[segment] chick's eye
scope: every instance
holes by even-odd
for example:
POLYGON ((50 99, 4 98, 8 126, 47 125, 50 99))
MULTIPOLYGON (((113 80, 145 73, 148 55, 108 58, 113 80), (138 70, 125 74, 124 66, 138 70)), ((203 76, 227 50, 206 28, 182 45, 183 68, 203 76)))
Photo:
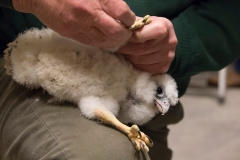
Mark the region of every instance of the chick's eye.
POLYGON ((160 95, 164 92, 163 91, 162 87, 158 87, 157 90, 157 94, 160 95))

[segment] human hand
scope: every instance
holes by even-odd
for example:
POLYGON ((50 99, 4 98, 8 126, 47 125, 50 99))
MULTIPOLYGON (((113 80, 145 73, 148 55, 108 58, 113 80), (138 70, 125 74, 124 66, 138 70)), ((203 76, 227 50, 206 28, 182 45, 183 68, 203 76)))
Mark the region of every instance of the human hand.
POLYGON ((48 27, 59 33, 61 35, 75 40, 85 44, 96 46, 102 48, 112 48, 118 45, 122 42, 126 41, 132 36, 132 32, 124 27, 119 23, 115 20, 119 20, 125 26, 131 26, 135 21, 136 17, 125 2, 121 0, 66 0, 62 1, 54 0, 12 0, 13 6, 15 9, 21 12, 30 13, 34 14, 37 17, 48 27))
POLYGON ((133 64, 133 66, 143 71, 149 72, 153 74, 162 74, 167 72, 173 59, 174 59, 176 46, 178 41, 177 40, 172 23, 167 18, 157 17, 151 16, 152 22, 142 28, 135 31, 132 37, 129 42, 125 46, 121 47, 118 52, 123 54, 127 60, 133 64))

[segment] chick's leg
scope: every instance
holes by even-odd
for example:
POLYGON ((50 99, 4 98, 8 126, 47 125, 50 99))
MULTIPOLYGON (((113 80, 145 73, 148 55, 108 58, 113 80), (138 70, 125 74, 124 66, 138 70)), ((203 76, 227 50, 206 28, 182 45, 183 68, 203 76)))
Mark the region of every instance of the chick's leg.
POLYGON ((103 123, 114 126, 115 127, 127 135, 134 145, 137 150, 143 149, 141 150, 148 152, 149 150, 148 145, 149 147, 153 146, 153 142, 152 141, 149 137, 139 130, 138 126, 137 125, 133 125, 130 127, 127 126, 119 121, 110 111, 100 108, 96 108, 94 111, 94 113, 97 119, 101 120, 103 123))

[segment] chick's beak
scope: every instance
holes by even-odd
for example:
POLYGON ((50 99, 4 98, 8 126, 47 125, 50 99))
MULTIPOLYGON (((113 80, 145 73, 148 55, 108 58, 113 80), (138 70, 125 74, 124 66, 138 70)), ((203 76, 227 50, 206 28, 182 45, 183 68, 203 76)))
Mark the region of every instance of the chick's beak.
POLYGON ((168 97, 162 97, 160 98, 156 98, 155 100, 155 104, 158 109, 162 114, 163 116, 167 111, 168 113, 169 107, 170 109, 170 104, 168 99, 166 98, 168 97))

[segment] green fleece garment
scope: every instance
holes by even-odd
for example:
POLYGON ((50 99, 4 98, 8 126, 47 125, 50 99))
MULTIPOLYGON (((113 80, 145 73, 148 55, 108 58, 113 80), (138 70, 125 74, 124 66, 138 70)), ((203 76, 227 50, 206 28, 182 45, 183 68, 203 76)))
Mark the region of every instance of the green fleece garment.
MULTIPOLYGON (((138 16, 148 15, 166 17, 172 21, 178 41, 175 58, 172 62, 168 73, 172 75, 177 81, 180 97, 184 94, 189 83, 190 77, 201 72, 208 71, 215 71, 220 69, 237 59, 240 55, 240 1, 236 0, 170 0, 124 0, 136 14, 138 16)), ((6 48, 6 44, 14 39, 17 35, 19 33, 31 27, 36 27, 40 28, 44 25, 33 16, 29 14, 23 14, 7 8, 1 8, 0 19, 0 47, 1 51, 6 48)), ((2 0, 0 4, 1 5, 6 0, 2 0)))
POLYGON ((1 0, 0 2, 0 6, 2 6, 8 8, 13 9, 12 2, 12 0, 1 0))

